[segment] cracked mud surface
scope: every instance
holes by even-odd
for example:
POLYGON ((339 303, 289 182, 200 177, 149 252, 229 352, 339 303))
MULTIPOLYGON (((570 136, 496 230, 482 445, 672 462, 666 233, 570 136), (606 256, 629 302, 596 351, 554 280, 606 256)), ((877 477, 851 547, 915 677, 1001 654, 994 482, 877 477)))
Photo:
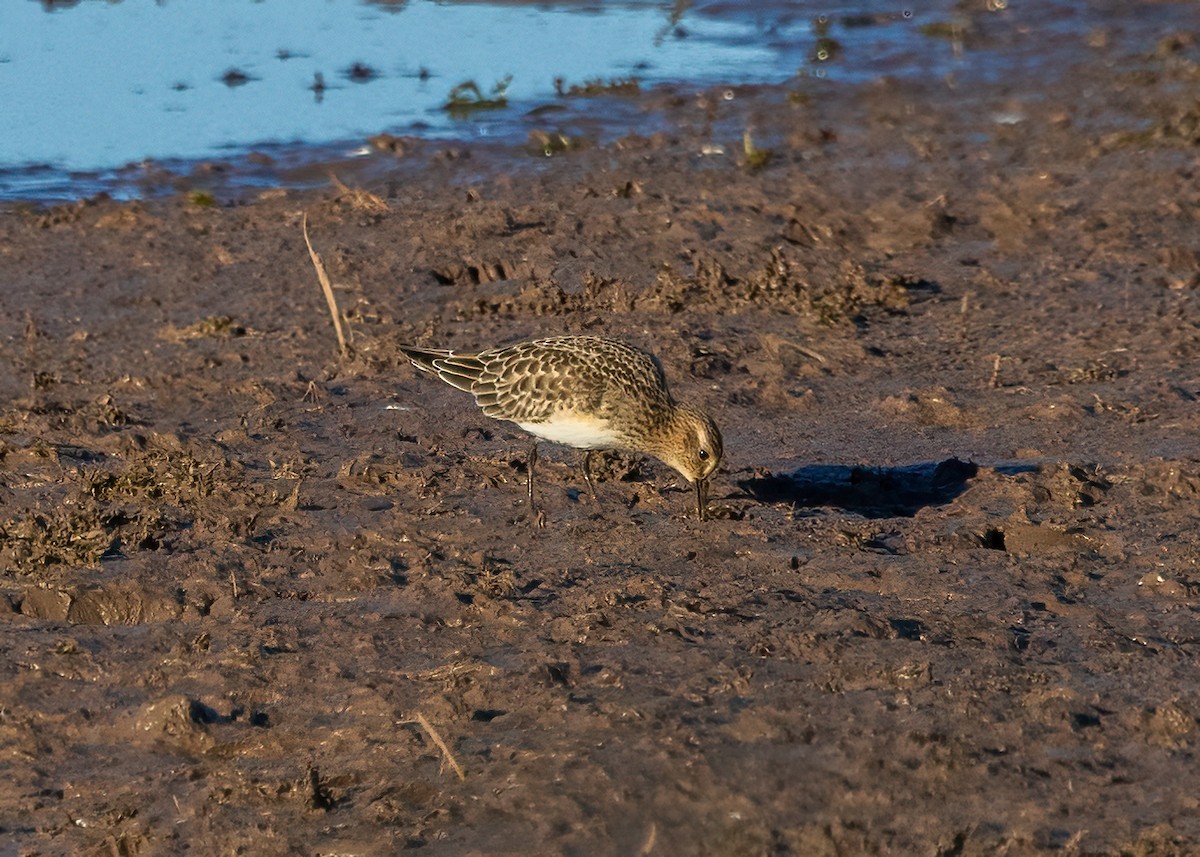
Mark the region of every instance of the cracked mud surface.
POLYGON ((95 202, 0 212, 0 649, 0 835, 21 853, 606 854, 1184 854, 1200 850, 1200 648, 1197 501, 1200 496, 1200 165, 1194 92, 1200 69, 1195 37, 1132 44, 1113 34, 1052 88, 895 82, 848 90, 744 90, 733 100, 640 95, 674 130, 532 163, 416 153, 375 194, 274 192, 243 205, 95 202), (525 520, 523 470, 528 438, 405 365, 398 341, 472 349, 560 331, 616 335, 659 353, 676 392, 713 412, 725 435, 726 461, 711 490, 714 521, 693 520, 688 491, 659 463, 608 455, 594 507, 572 451, 543 446, 539 472, 547 529, 525 520), (353 334, 353 356, 342 362, 299 228, 304 212, 353 334), (741 131, 774 154, 759 170, 741 163, 741 131), (461 780, 418 715, 431 725, 463 772, 461 780))

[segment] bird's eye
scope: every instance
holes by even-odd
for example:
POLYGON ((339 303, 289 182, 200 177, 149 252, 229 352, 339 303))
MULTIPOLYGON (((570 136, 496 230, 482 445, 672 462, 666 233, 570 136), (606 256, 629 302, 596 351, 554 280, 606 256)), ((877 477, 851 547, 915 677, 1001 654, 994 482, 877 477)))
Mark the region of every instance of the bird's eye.
POLYGON ((703 461, 708 459, 709 455, 708 451, 704 449, 700 449, 698 452, 699 459, 703 461))

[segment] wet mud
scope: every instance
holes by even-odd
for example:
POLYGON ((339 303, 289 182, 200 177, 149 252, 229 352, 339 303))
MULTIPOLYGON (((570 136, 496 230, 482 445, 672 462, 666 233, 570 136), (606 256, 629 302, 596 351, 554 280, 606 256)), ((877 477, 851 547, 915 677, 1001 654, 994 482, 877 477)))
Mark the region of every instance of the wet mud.
POLYGON ((0 852, 20 854, 689 854, 1168 855, 1200 851, 1200 648, 1197 504, 1200 493, 1200 170, 1197 38, 1187 33, 1134 42, 1117 32, 1092 34, 1082 62, 1047 85, 915 81, 636 95, 669 130, 535 159, 425 144, 399 159, 389 181, 238 199, 94 200, 49 209, 15 205, 0 213, 0 829, 0 852), (528 437, 408 367, 398 342, 472 349, 563 331, 617 336, 657 352, 677 393, 716 416, 727 456, 710 489, 712 520, 695 521, 687 487, 658 462, 606 454, 594 503, 574 451, 543 445, 538 475, 547 528, 528 521, 523 480, 528 437), (300 229, 305 215, 352 338, 342 359, 300 229))

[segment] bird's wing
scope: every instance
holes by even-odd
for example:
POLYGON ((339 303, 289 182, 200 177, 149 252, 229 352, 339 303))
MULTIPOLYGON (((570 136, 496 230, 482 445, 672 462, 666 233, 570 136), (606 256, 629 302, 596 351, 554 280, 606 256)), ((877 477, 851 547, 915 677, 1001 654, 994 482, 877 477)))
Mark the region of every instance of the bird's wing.
POLYGON ((587 410, 594 410, 599 404, 602 393, 603 379, 578 362, 578 356, 565 350, 546 349, 545 343, 525 343, 481 353, 478 357, 485 368, 473 387, 477 402, 487 416, 511 421, 537 423, 547 419, 567 402, 587 410))

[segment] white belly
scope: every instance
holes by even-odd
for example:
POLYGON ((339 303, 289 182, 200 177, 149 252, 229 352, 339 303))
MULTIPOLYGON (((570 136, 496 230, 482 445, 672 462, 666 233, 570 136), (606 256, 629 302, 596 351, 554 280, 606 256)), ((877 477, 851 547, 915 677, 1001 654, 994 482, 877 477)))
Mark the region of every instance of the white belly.
POLYGON ((540 438, 578 448, 587 449, 610 449, 617 446, 617 435, 607 427, 605 423, 592 417, 557 413, 547 421, 535 423, 516 423, 524 430, 540 438))

